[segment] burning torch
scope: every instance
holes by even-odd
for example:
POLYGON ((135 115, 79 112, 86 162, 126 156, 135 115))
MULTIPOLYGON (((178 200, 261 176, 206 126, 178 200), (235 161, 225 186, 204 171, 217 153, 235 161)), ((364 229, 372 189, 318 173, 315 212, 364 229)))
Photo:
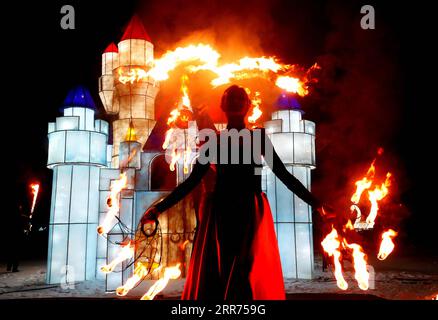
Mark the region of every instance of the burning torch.
POLYGON ((38 197, 39 193, 40 185, 39 183, 31 183, 30 186, 32 197, 32 203, 30 212, 29 216, 29 220, 28 229, 24 232, 27 234, 29 234, 32 230, 32 219, 35 207, 38 197))

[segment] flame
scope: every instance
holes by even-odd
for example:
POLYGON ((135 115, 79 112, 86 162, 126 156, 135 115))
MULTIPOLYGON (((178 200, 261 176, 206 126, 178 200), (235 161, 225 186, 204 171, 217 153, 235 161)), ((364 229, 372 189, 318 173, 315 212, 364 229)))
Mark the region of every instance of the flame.
POLYGON ((190 161, 190 155, 192 151, 189 145, 187 145, 186 148, 183 153, 183 168, 184 174, 188 174, 189 173, 190 161))
MULTIPOLYGON (((179 66, 188 64, 185 69, 193 73, 203 70, 212 72, 216 77, 210 83, 214 87, 227 84, 234 80, 250 79, 256 77, 262 77, 266 78, 271 73, 285 72, 292 70, 294 66, 280 63, 275 57, 244 57, 232 63, 220 64, 219 60, 222 55, 209 45, 200 43, 201 44, 191 44, 184 47, 179 47, 172 51, 167 51, 161 58, 153 60, 151 68, 147 72, 141 68, 130 68, 128 72, 124 72, 120 67, 119 72, 119 81, 124 84, 134 82, 149 77, 157 81, 168 80, 170 72, 179 66)), ((306 73, 302 80, 294 77, 282 75, 277 78, 275 82, 277 86, 289 92, 293 92, 303 96, 308 94, 307 85, 310 71, 321 68, 315 63, 306 73)))
MULTIPOLYGON (((391 184, 391 178, 392 174, 389 171, 384 182, 379 184, 375 183, 376 167, 375 165, 376 159, 374 159, 368 169, 364 177, 355 182, 356 189, 351 198, 352 205, 350 207, 351 213, 356 213, 356 219, 354 225, 350 219, 341 227, 344 235, 349 230, 360 229, 369 229, 374 227, 375 222, 379 209, 379 202, 389 194, 389 188, 391 184), (362 213, 359 204, 364 194, 366 194, 371 205, 369 213, 364 222, 362 220, 362 213)), ((355 278, 361 290, 368 290, 369 286, 369 274, 367 270, 367 256, 362 247, 356 243, 349 244, 343 236, 338 236, 337 230, 332 227, 332 230, 321 243, 325 251, 331 256, 333 256, 335 268, 335 277, 339 288, 346 290, 348 286, 343 277, 340 261, 342 250, 351 254, 355 272, 355 278)), ((393 250, 395 246, 392 240, 398 233, 389 228, 387 231, 383 232, 379 252, 377 256, 380 260, 385 260, 393 250)), ((383 154, 383 148, 379 148, 377 152, 379 156, 383 154)))
POLYGON ((133 257, 135 252, 133 242, 129 241, 126 245, 122 246, 122 248, 115 259, 108 264, 101 267, 101 271, 105 273, 109 273, 113 272, 114 268, 120 263, 133 257))
POLYGON ((347 223, 343 226, 343 231, 345 232, 347 230, 354 230, 354 227, 350 219, 349 219, 347 223))
POLYGON ((169 125, 173 124, 177 119, 180 114, 180 111, 177 109, 175 109, 171 111, 170 114, 169 119, 168 117, 167 124, 169 125))
POLYGON ((179 47, 172 51, 167 51, 161 58, 154 60, 154 66, 149 70, 148 74, 157 81, 162 81, 169 78, 169 72, 173 70, 181 64, 192 62, 196 62, 206 67, 209 66, 216 66, 220 57, 220 54, 208 45, 202 44, 195 45, 189 45, 185 47, 179 47))
POLYGON ((356 191, 355 192, 351 198, 351 202, 355 204, 358 204, 360 200, 361 196, 363 192, 371 187, 375 174, 375 160, 373 160, 366 174, 362 179, 355 182, 356 187, 356 191))
POLYGON ((111 223, 118 213, 120 208, 119 203, 119 195, 122 190, 126 187, 127 182, 127 178, 126 173, 122 173, 119 179, 114 181, 111 186, 110 194, 107 199, 108 211, 105 217, 103 222, 97 229, 98 234, 102 235, 108 232, 111 226, 111 223))
POLYGON ((170 113, 167 123, 169 127, 165 134, 165 139, 162 148, 165 149, 172 148, 171 159, 169 166, 170 170, 174 172, 176 163, 182 158, 183 160, 183 166, 184 174, 189 174, 190 162, 192 150, 189 143, 186 140, 183 151, 178 148, 177 141, 173 142, 172 139, 174 134, 177 134, 179 130, 175 130, 175 127, 177 127, 177 121, 188 122, 190 119, 186 112, 191 112, 191 101, 189 96, 189 92, 187 84, 188 82, 188 75, 183 75, 181 79, 181 91, 182 95, 181 100, 177 108, 173 109, 170 113))
POLYGON ((165 138, 164 142, 162 146, 163 149, 167 149, 170 143, 170 139, 171 140, 174 129, 172 128, 170 128, 166 131, 165 138))
POLYGON ((180 250, 184 251, 186 247, 189 243, 189 240, 185 240, 182 244, 179 245, 180 250))
MULTIPOLYGON (((352 205, 350 209, 352 213, 356 212, 357 216, 354 227, 358 229, 370 229, 374 227, 376 217, 377 217, 379 209, 378 203, 389 194, 389 187, 391 184, 391 173, 387 172, 385 181, 380 185, 376 185, 375 180, 376 167, 375 165, 376 159, 374 159, 363 178, 355 182, 356 189, 351 198, 352 205), (367 191, 368 199, 371 204, 370 211, 364 222, 362 220, 362 215, 361 210, 359 207, 359 203, 365 191, 367 191)), ((378 148, 378 154, 379 156, 383 154, 383 148, 378 148)))
POLYGON ((118 80, 122 83, 124 84, 137 82, 144 78, 145 78, 149 75, 148 74, 144 69, 140 68, 130 68, 128 72, 126 73, 125 74, 121 68, 118 71, 119 76, 118 80))
POLYGON ((172 156, 171 163, 169 165, 170 170, 173 171, 175 170, 175 166, 179 159, 180 159, 181 155, 176 149, 173 149, 172 152, 172 156))
POLYGON ((191 102, 188 93, 188 86, 187 88, 188 77, 187 75, 183 75, 182 78, 181 93, 182 91, 182 105, 187 107, 191 108, 191 102))
MULTIPOLYGON (((248 122, 252 124, 256 123, 256 121, 260 118, 263 113, 261 109, 260 110, 260 106, 262 102, 259 91, 254 92, 254 96, 251 100, 251 105, 252 103, 253 108, 250 115, 248 117, 248 122)), ((249 89, 248 88, 247 91, 249 95, 250 93, 249 89)))
POLYGON ((385 182, 380 185, 382 186, 377 186, 374 190, 370 191, 368 191, 369 199, 371 203, 371 207, 370 212, 366 219, 366 223, 372 228, 374 225, 375 220, 379 209, 378 204, 379 201, 386 197, 389 192, 391 173, 387 173, 385 182))
POLYGON ((135 267, 133 276, 130 277, 123 286, 118 287, 116 290, 116 294, 120 296, 124 296, 138 283, 145 277, 148 275, 148 271, 145 265, 140 262, 137 262, 135 267))
POLYGON ((352 250, 352 254, 354 267, 355 271, 355 278, 361 290, 368 290, 369 286, 369 274, 367 270, 367 266, 366 255, 363 251, 362 247, 357 244, 348 244, 344 238, 344 245, 348 248, 352 250))
POLYGON ((153 300, 157 294, 161 292, 167 285, 170 279, 176 279, 180 277, 181 273, 180 267, 180 263, 179 262, 176 266, 170 267, 166 267, 164 272, 164 276, 155 282, 155 284, 151 286, 147 293, 142 296, 141 300, 153 300))
POLYGON ((38 195, 39 194, 40 184, 36 183, 32 183, 30 186, 32 195, 33 195, 31 210, 30 212, 31 214, 32 215, 34 211, 38 195))
POLYGON ((210 66, 194 68, 194 70, 209 70, 216 74, 217 77, 211 81, 211 85, 215 87, 229 83, 233 80, 237 80, 248 79, 267 75, 269 71, 276 73, 287 68, 288 66, 278 63, 274 57, 259 57, 255 58, 245 57, 240 59, 237 63, 231 63, 220 66, 210 66))
POLYGON ((386 230, 388 231, 383 232, 381 237, 382 239, 380 246, 379 252, 377 256, 379 260, 385 260, 391 253, 395 247, 394 243, 393 243, 392 239, 396 237, 398 233, 391 229, 386 230))
POLYGON ((132 122, 133 121, 130 121, 128 129, 125 137, 125 141, 129 142, 136 141, 137 141, 137 138, 134 126, 132 122))
POLYGON ((338 237, 338 234, 335 228, 332 227, 332 231, 325 237, 321 244, 324 250, 329 256, 333 256, 334 263, 335 267, 335 277, 337 281, 337 285, 340 289, 345 290, 349 287, 343 276, 341 263, 340 262, 341 255, 340 246, 341 243, 338 237))
POLYGON ((279 76, 277 79, 275 85, 289 93, 296 93, 301 96, 304 96, 308 94, 308 91, 300 79, 289 76, 279 76))

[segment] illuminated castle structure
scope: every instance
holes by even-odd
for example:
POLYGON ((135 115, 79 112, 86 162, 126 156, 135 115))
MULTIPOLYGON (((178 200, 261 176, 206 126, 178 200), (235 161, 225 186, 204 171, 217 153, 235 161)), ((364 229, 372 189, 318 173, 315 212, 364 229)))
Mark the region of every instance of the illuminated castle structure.
MULTIPOLYGON (((269 168, 265 167, 262 172, 262 189, 266 192, 273 215, 282 265, 284 278, 292 278, 311 279, 314 265, 312 226, 312 208, 291 192, 287 188, 272 172, 269 168)), ((278 110, 272 113, 271 120, 264 123, 264 127, 273 144, 275 149, 289 172, 293 174, 310 191, 311 181, 311 170, 315 168, 315 123, 302 119, 302 112, 296 100, 290 96, 282 94, 277 102, 278 110)))
POLYGON ((82 87, 77 87, 70 92, 64 102, 64 116, 56 118, 55 122, 49 123, 48 132, 49 145, 47 166, 53 170, 53 177, 50 220, 49 225, 49 236, 47 274, 47 283, 62 283, 94 279, 96 267, 96 249, 97 242, 96 231, 99 215, 99 177, 101 173, 100 168, 107 166, 107 147, 109 126, 107 122, 94 119, 95 111, 93 101, 88 90, 82 87))
MULTIPOLYGON (((120 74, 128 74, 135 68, 147 71, 153 59, 153 45, 142 24, 137 17, 133 17, 118 45, 110 44, 102 55, 102 74, 99 80, 99 94, 106 112, 117 117, 112 123, 112 145, 108 144, 109 124, 102 120, 94 120, 95 107, 89 92, 81 86, 69 92, 64 104, 64 116, 49 124, 49 144, 48 167, 53 169, 53 182, 49 234, 47 283, 60 283, 96 279, 104 280, 106 291, 113 291, 132 275, 133 267, 126 262, 116 267, 114 272, 107 274, 101 273, 101 267, 113 260, 120 250, 120 243, 127 237, 133 238, 139 221, 145 210, 153 203, 167 194, 188 176, 181 158, 176 164, 174 172, 170 170, 162 147, 167 126, 166 119, 154 119, 155 98, 159 90, 159 84, 149 77, 134 81, 120 81, 120 74), (121 223, 115 221, 105 237, 97 234, 97 226, 101 225, 109 209, 107 202, 111 187, 123 172, 127 178, 126 187, 121 191, 118 218, 121 223)), ((313 269, 313 255, 311 209, 283 186, 268 169, 264 168, 262 181, 272 207, 285 277, 311 278, 313 269)), ((301 110, 287 107, 272 114, 272 120, 264 123, 278 153, 290 171, 310 188, 310 170, 315 166, 314 147, 314 123, 301 119, 301 110)), ((196 222, 192 199, 188 197, 159 217, 162 234, 161 265, 166 266, 182 262, 182 278, 186 275, 192 247, 196 222)), ((197 157, 196 148, 189 156, 190 163, 197 157)))

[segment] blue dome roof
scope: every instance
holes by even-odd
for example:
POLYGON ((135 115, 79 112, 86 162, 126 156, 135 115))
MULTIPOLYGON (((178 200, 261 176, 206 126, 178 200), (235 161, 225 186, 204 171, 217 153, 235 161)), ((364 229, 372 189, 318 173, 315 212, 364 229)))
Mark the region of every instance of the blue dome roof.
POLYGON ((73 107, 83 107, 92 109, 96 109, 96 107, 89 91, 86 87, 82 86, 78 86, 69 91, 69 92, 63 103, 64 108, 73 107))
POLYGON ((277 100, 275 106, 280 110, 289 110, 293 109, 302 111, 299 103, 295 95, 286 93, 282 93, 277 100))

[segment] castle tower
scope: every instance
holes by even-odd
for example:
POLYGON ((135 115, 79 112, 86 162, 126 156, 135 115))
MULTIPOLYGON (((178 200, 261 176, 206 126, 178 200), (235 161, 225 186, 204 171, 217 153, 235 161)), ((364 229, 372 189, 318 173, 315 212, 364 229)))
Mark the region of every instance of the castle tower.
POLYGON ((109 46, 102 56, 102 75, 99 82, 99 93, 106 111, 111 114, 117 114, 118 119, 113 122, 113 143, 112 166, 119 167, 119 149, 130 124, 132 122, 137 132, 138 140, 143 146, 155 124, 154 101, 159 89, 159 84, 150 77, 137 77, 148 71, 154 58, 153 53, 153 45, 141 22, 138 17, 134 16, 129 23, 116 51, 115 46, 109 46))
POLYGON ((49 239, 47 269, 47 283, 71 283, 95 278, 96 251, 99 197, 99 182, 100 168, 107 165, 108 122, 94 119, 95 111, 94 103, 88 90, 83 87, 78 87, 70 91, 64 102, 64 116, 56 118, 55 122, 49 123, 48 132, 49 147, 47 167, 53 170, 53 180, 49 230, 49 239))
MULTIPOLYGON (((266 192, 272 211, 278 242, 284 278, 292 278, 311 279, 314 265, 312 227, 312 208, 290 191, 272 172, 269 168, 265 167, 263 171, 262 182, 262 189, 266 192)), ((278 110, 272 113, 272 120, 265 122, 266 131, 272 141, 275 149, 288 170, 310 190, 311 182, 311 170, 315 168, 315 123, 302 119, 302 113, 295 98, 283 94, 277 102, 278 110)))
MULTIPOLYGON (((136 129, 131 121, 119 148, 119 169, 104 169, 108 171, 124 173, 128 179, 125 187, 120 194, 120 203, 119 218, 128 229, 124 231, 119 224, 114 225, 107 235, 108 242, 106 244, 106 259, 105 263, 110 263, 120 252, 120 247, 119 243, 123 242, 126 238, 135 239, 134 231, 135 232, 138 222, 135 215, 135 198, 136 180, 137 171, 141 169, 141 143, 138 142, 138 137, 136 133, 136 129), (134 232, 127 232, 129 230, 134 232)), ((105 275, 106 282, 105 287, 106 291, 114 291, 128 279, 132 275, 133 269, 130 261, 125 261, 116 267, 115 272, 110 273, 105 275)), ((100 267, 97 272, 101 273, 100 267)))

